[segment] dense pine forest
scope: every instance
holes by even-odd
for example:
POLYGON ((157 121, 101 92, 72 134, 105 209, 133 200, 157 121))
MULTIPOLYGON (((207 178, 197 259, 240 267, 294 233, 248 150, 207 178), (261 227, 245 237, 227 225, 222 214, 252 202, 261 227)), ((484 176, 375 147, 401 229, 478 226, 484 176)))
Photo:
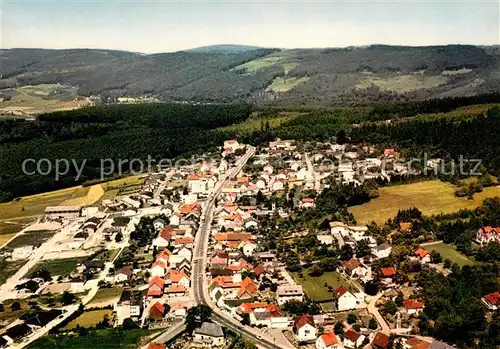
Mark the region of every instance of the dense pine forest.
POLYGON ((100 177, 100 159, 141 159, 145 162, 149 154, 154 159, 172 159, 180 155, 207 150, 211 147, 220 145, 226 137, 224 133, 216 132, 216 128, 239 122, 249 117, 250 109, 247 105, 223 106, 204 106, 154 104, 150 105, 106 106, 41 115, 36 122, 17 121, 9 120, 0 122, 0 166, 2 170, 0 185, 0 201, 6 201, 21 196, 71 186, 100 177), (53 173, 46 176, 40 175, 24 175, 22 169, 22 163, 26 158, 39 159, 45 158, 54 163, 56 159, 73 159, 79 163, 87 159, 81 180, 75 183, 74 178, 76 174, 74 168, 60 180, 56 181, 53 173))

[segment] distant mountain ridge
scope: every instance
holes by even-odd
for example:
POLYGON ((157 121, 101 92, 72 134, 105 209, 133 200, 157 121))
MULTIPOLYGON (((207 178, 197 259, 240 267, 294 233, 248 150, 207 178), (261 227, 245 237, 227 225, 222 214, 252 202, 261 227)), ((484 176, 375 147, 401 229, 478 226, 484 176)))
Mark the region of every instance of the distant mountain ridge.
POLYGON ((382 100, 419 100, 429 98, 467 95, 500 91, 500 52, 497 46, 482 47, 469 45, 458 45, 415 47, 376 45, 341 48, 309 49, 274 49, 249 46, 223 44, 170 53, 144 54, 123 51, 88 49, 51 50, 39 49, 0 49, 0 89, 2 93, 15 87, 49 83, 57 83, 77 86, 79 95, 102 95, 105 99, 117 97, 149 95, 167 101, 218 103, 248 102, 260 104, 291 105, 344 105, 372 103, 382 100))
POLYGON ((231 44, 220 44, 218 45, 212 45, 193 48, 191 49, 183 50, 184 52, 207 53, 238 53, 262 49, 262 47, 256 46, 241 45, 231 44))

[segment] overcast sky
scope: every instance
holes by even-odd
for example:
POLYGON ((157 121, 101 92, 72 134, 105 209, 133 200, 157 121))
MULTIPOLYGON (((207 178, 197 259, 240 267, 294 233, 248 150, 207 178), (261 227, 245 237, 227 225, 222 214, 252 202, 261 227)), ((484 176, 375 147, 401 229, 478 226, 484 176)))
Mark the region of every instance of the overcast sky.
POLYGON ((229 2, 215 1, 104 1, 94 0, 68 1, 0 0, 1 4, 1 48, 24 47, 57 48, 103 48, 145 52, 167 52, 214 44, 239 44, 286 48, 309 47, 339 47, 377 43, 399 45, 471 44, 483 45, 500 44, 499 18, 500 14, 499 1, 484 2, 480 1, 459 2, 443 1, 338 1, 233 1, 229 2))

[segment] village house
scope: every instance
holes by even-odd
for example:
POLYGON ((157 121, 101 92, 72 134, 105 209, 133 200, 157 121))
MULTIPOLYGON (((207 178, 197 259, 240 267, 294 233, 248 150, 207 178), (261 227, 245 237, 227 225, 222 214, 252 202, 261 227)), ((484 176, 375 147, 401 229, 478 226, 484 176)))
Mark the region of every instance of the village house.
POLYGON ((394 287, 395 285, 393 281, 393 277, 396 276, 396 269, 393 267, 388 267, 386 268, 381 268, 380 270, 380 274, 381 278, 380 280, 383 287, 388 288, 394 287))
POLYGON ((186 292, 186 288, 184 285, 178 284, 172 284, 166 288, 166 293, 167 293, 169 297, 179 297, 184 296, 186 292))
POLYGON ((319 242, 323 245, 332 245, 334 240, 334 237, 331 235, 321 234, 316 236, 319 242))
POLYGON ((161 321, 164 319, 165 313, 165 306, 159 302, 156 302, 150 309, 149 314, 149 318, 154 321, 161 321))
POLYGON ((311 208, 315 206, 315 200, 312 198, 304 198, 303 200, 302 198, 300 205, 298 205, 302 208, 311 208))
POLYGON ((302 286, 298 285, 282 285, 278 287, 276 293, 276 299, 279 306, 283 305, 289 301, 295 301, 302 302, 304 298, 304 294, 302 286))
POLYGON ((431 258, 430 253, 426 250, 422 248, 418 248, 414 253, 414 258, 416 259, 422 264, 430 263, 431 262, 431 258))
POLYGON ((184 304, 180 304, 173 307, 172 307, 171 311, 174 317, 179 319, 183 319, 186 317, 187 313, 187 306, 184 304))
POLYGON ((406 300, 404 300, 403 304, 405 311, 408 315, 417 315, 421 313, 423 311, 424 307, 424 303, 416 300, 410 299, 406 300))
POLYGON ((224 334, 220 325, 214 323, 208 322, 203 322, 200 328, 195 329, 193 335, 195 343, 201 344, 208 347, 216 347, 224 345, 225 341, 224 338, 224 334))
POLYGON ((350 260, 343 263, 343 267, 345 274, 352 278, 359 278, 363 279, 369 273, 369 269, 361 263, 358 259, 354 258, 351 258, 350 260))
POLYGON ((260 303, 266 306, 262 306, 256 307, 249 312, 248 311, 251 325, 256 326, 265 326, 270 328, 285 329, 290 327, 291 323, 288 317, 283 315, 279 309, 275 304, 260 303))
POLYGON ((299 342, 315 341, 317 337, 317 330, 315 326, 313 317, 308 314, 304 314, 294 322, 293 331, 296 337, 299 342))
POLYGON ((188 188, 190 193, 195 194, 207 194, 209 189, 207 178, 203 176, 200 176, 196 174, 192 174, 187 177, 188 183, 188 188))
POLYGON ((388 347, 390 337, 385 334, 381 332, 377 332, 372 343, 372 347, 378 349, 384 349, 388 347))
POLYGON ((171 226, 167 226, 161 230, 157 237, 153 240, 152 245, 158 248, 165 248, 169 246, 173 235, 173 229, 171 226))
POLYGON ((153 224, 155 231, 159 231, 163 229, 165 227, 166 223, 163 219, 159 218, 158 218, 153 221, 153 224))
POLYGON ((342 346, 340 342, 338 340, 334 332, 328 332, 319 336, 317 340, 316 341, 316 349, 334 349, 341 348, 342 346))
POLYGON ((487 244, 494 241, 500 243, 500 228, 496 227, 487 226, 479 229, 476 234, 476 240, 480 245, 487 244))
POLYGON ((340 286, 334 290, 334 294, 337 300, 337 310, 340 311, 344 311, 349 310, 356 309, 357 305, 357 299, 346 287, 342 286, 340 286))
POLYGON ((114 282, 117 283, 124 282, 130 280, 130 279, 133 274, 133 272, 131 268, 127 266, 126 267, 122 267, 122 268, 115 272, 114 278, 114 282))
POLYGON ((372 254, 378 259, 386 258, 390 255, 392 248, 388 243, 384 243, 382 244, 377 246, 372 249, 372 254))
POLYGON ((163 291, 165 282, 163 279, 158 276, 153 276, 149 283, 147 294, 148 297, 160 297, 163 295, 163 291))
POLYGON ((243 253, 243 255, 248 257, 253 255, 258 246, 257 245, 256 243, 249 241, 243 241, 238 245, 238 249, 241 249, 243 253))
POLYGON ((166 268, 166 264, 162 261, 161 260, 157 260, 157 261, 153 263, 150 269, 151 276, 156 277, 154 276, 163 277, 165 274, 166 268))
POLYGON ((332 235, 339 234, 342 236, 347 236, 348 232, 348 227, 345 223, 336 221, 334 222, 330 222, 330 226, 331 232, 332 235))
POLYGON ((235 140, 226 140, 224 143, 223 147, 224 151, 229 152, 229 154, 234 153, 237 149, 241 148, 240 144, 235 140))
POLYGON ((498 290, 497 292, 491 293, 486 295, 481 299, 483 304, 488 310, 493 311, 500 309, 500 293, 498 290))
POLYGON ((142 291, 135 291, 128 289, 123 291, 118 302, 114 306, 114 312, 116 316, 116 320, 118 325, 122 325, 124 319, 129 318, 134 320, 138 320, 141 316, 144 305, 144 299, 142 291))
POLYGON ((352 348, 352 349, 356 348, 360 348, 365 338, 365 336, 360 333, 354 331, 354 330, 350 329, 345 332, 343 344, 345 348, 352 348))
POLYGON ((161 262, 163 262, 165 266, 166 265, 168 264, 168 261, 172 253, 171 251, 167 249, 164 249, 156 255, 156 261, 161 262))
POLYGON ((165 283, 172 285, 181 285, 185 287, 186 289, 190 287, 190 279, 188 275, 187 276, 184 270, 170 270, 167 275, 167 282, 165 283))
MULTIPOLYGON (((192 258, 192 250, 183 244, 179 247, 176 247, 173 252, 174 255, 178 255, 183 257, 188 260, 191 260, 192 258)), ((177 246, 177 244, 178 240, 182 239, 183 238, 179 238, 175 240, 177 246)), ((191 241, 191 239, 188 240, 191 241)))

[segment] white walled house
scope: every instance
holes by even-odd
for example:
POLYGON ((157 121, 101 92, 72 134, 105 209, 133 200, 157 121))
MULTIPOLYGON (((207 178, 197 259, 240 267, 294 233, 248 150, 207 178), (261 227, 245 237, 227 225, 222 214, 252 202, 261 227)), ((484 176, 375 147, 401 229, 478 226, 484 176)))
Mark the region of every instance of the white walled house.
POLYGON ((392 248, 389 244, 385 243, 384 243, 372 249, 372 254, 373 254, 379 259, 390 257, 389 256, 392 250, 392 248))
POLYGON ((193 335, 194 333, 194 342, 202 344, 209 347, 218 347, 224 345, 225 341, 224 334, 220 325, 213 323, 203 322, 200 328, 195 329, 193 335))
POLYGON ((295 321, 293 329, 296 337, 299 342, 315 341, 317 337, 317 330, 315 326, 313 318, 311 315, 305 314, 295 321))
POLYGON ((152 277, 156 276, 163 277, 165 274, 166 266, 163 262, 159 261, 158 261, 154 263, 153 263, 151 268, 150 269, 151 275, 152 277))
POLYGON ((331 232, 332 235, 339 234, 340 234, 343 236, 347 236, 348 234, 348 226, 344 223, 336 221, 334 222, 330 222, 330 226, 331 232))
POLYGON ((334 241, 334 237, 331 235, 317 235, 317 238, 320 243, 324 245, 332 245, 334 241))
POLYGON ((321 335, 317 338, 316 343, 316 349, 337 349, 342 347, 342 345, 339 341, 334 333, 335 332, 329 332, 321 335))
POLYGON ((242 249, 244 255, 247 256, 252 256, 254 252, 257 248, 257 244, 254 243, 250 241, 242 241, 238 247, 240 249, 242 249))
POLYGON ((276 296, 278 305, 282 305, 289 301, 297 301, 302 302, 304 298, 303 286, 298 285, 283 285, 277 287, 276 296))
POLYGON ((342 286, 334 290, 334 293, 337 298, 337 310, 340 311, 344 311, 349 310, 356 309, 357 305, 357 299, 346 287, 342 286))
POLYGON ((166 223, 163 219, 157 218, 153 223, 153 224, 155 231, 159 231, 165 227, 166 223))
POLYGON ((367 226, 349 226, 349 231, 350 235, 354 238, 355 241, 360 241, 366 238, 365 235, 366 231, 368 230, 367 226))
POLYGON ((345 332, 343 344, 345 348, 360 348, 365 338, 365 336, 361 334, 350 329, 345 332))

